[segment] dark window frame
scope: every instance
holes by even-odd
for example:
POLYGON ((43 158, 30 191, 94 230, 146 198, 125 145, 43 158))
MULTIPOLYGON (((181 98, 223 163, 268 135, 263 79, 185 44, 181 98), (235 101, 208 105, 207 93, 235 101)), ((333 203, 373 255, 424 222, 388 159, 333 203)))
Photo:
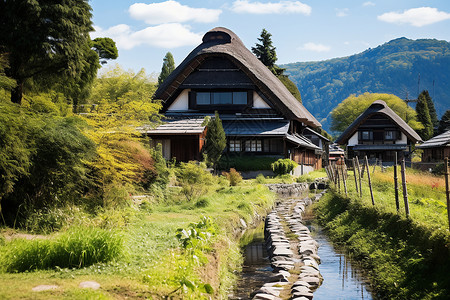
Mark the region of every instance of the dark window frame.
POLYGON ((189 109, 206 110, 242 110, 249 107, 253 107, 253 90, 245 89, 198 89, 189 91, 189 109), (232 103, 216 104, 197 104, 197 93, 210 93, 210 99, 213 99, 213 93, 223 93, 226 92, 230 92, 233 98, 233 93, 238 92, 245 92, 247 95, 247 100, 246 104, 234 104, 232 99, 232 103))

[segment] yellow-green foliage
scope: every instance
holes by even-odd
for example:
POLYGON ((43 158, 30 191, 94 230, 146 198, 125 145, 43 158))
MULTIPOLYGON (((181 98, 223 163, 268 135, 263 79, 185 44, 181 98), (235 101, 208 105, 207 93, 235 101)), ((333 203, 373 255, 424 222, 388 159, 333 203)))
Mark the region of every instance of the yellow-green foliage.
POLYGON ((376 100, 383 100, 391 109, 411 126, 415 130, 422 129, 423 125, 417 121, 417 114, 414 109, 408 106, 403 100, 396 96, 391 94, 370 93, 366 93, 357 96, 351 95, 340 103, 331 113, 332 119, 332 124, 331 129, 334 131, 342 132, 362 113, 376 100))

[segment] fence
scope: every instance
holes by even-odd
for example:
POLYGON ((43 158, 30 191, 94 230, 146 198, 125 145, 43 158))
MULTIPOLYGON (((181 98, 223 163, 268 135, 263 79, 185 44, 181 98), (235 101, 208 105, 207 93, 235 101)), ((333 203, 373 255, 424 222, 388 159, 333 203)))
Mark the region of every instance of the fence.
MULTIPOLYGON (((347 196, 349 193, 347 182, 349 180, 348 169, 349 164, 353 170, 353 178, 355 185, 355 190, 359 197, 363 197, 362 187, 364 175, 366 175, 372 203, 375 207, 375 202, 372 185, 371 176, 371 169, 366 155, 361 162, 357 157, 350 160, 341 160, 340 163, 331 164, 325 168, 329 180, 334 183, 335 187, 339 193, 343 193, 347 196)), ((401 186, 402 190, 405 213, 408 218, 410 216, 407 183, 405 161, 403 158, 400 163, 401 186)), ((450 231, 450 201, 449 178, 449 171, 448 158, 445 158, 444 165, 444 171, 447 213, 447 217, 450 231)), ((399 187, 398 164, 399 166, 397 155, 395 155, 394 172, 394 179, 395 201, 397 212, 400 213, 399 187)), ((377 163, 373 165, 372 173, 374 174, 377 163)), ((385 168, 380 164, 381 170, 385 168)))

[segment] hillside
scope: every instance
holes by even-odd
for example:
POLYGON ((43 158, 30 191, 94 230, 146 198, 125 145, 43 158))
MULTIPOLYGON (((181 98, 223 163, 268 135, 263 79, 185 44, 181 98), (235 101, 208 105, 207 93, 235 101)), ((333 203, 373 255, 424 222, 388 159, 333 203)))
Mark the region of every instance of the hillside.
POLYGON ((369 49, 361 53, 346 57, 314 62, 300 62, 281 65, 286 70, 285 74, 299 87, 304 106, 322 123, 324 130, 329 130, 330 122, 330 112, 343 100, 352 94, 360 94, 366 92, 389 93, 394 94, 402 98, 408 97, 412 99, 418 97, 418 90, 428 90, 433 98, 439 119, 450 106, 450 42, 431 39, 412 40, 405 38, 398 38, 373 49, 369 49), (420 73, 420 87, 418 84, 420 73))

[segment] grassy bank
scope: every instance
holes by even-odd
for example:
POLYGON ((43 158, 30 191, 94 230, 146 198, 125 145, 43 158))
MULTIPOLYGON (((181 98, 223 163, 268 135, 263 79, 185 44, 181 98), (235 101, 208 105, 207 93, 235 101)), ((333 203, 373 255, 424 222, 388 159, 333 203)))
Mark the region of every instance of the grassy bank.
MULTIPOLYGON (((348 181, 349 197, 345 196, 342 187, 340 194, 334 188, 315 205, 315 211, 320 223, 327 229, 330 237, 334 242, 345 245, 351 255, 366 269, 376 294, 382 299, 447 299, 450 294, 450 278, 447 273, 450 268, 450 236, 447 223, 444 202, 445 196, 440 178, 409 170, 407 175, 411 214, 409 218, 405 217, 403 204, 398 214, 396 211, 393 187, 392 167, 385 172, 377 171, 372 175, 374 190, 375 207, 371 203, 368 187, 363 183, 363 197, 359 198, 355 190, 354 178, 351 172, 348 181)), ((402 193, 399 199, 402 203, 402 193)))
POLYGON ((30 298, 35 299, 86 299, 163 298, 167 297, 200 299, 209 297, 225 299, 242 261, 237 233, 243 228, 243 221, 248 224, 271 207, 276 197, 262 185, 250 181, 231 187, 224 178, 208 177, 209 182, 199 191, 186 191, 180 186, 172 186, 163 191, 164 196, 158 200, 154 195, 143 201, 122 209, 110 210, 105 214, 83 218, 86 224, 69 230, 65 227, 59 232, 37 236, 4 228, 0 235, 0 299, 30 298), (93 225, 104 244, 82 238, 87 244, 70 242, 67 237, 85 234, 93 225), (100 290, 79 289, 78 283, 92 279, 101 284, 100 290), (54 291, 33 292, 32 288, 41 284, 58 286, 54 291), (91 254, 99 249, 106 249, 113 246, 115 252, 99 253, 94 260, 91 254), (42 259, 51 253, 56 264, 42 259), (65 247, 63 241, 73 246, 73 250, 65 247), (32 241, 20 236, 33 237, 32 241))

